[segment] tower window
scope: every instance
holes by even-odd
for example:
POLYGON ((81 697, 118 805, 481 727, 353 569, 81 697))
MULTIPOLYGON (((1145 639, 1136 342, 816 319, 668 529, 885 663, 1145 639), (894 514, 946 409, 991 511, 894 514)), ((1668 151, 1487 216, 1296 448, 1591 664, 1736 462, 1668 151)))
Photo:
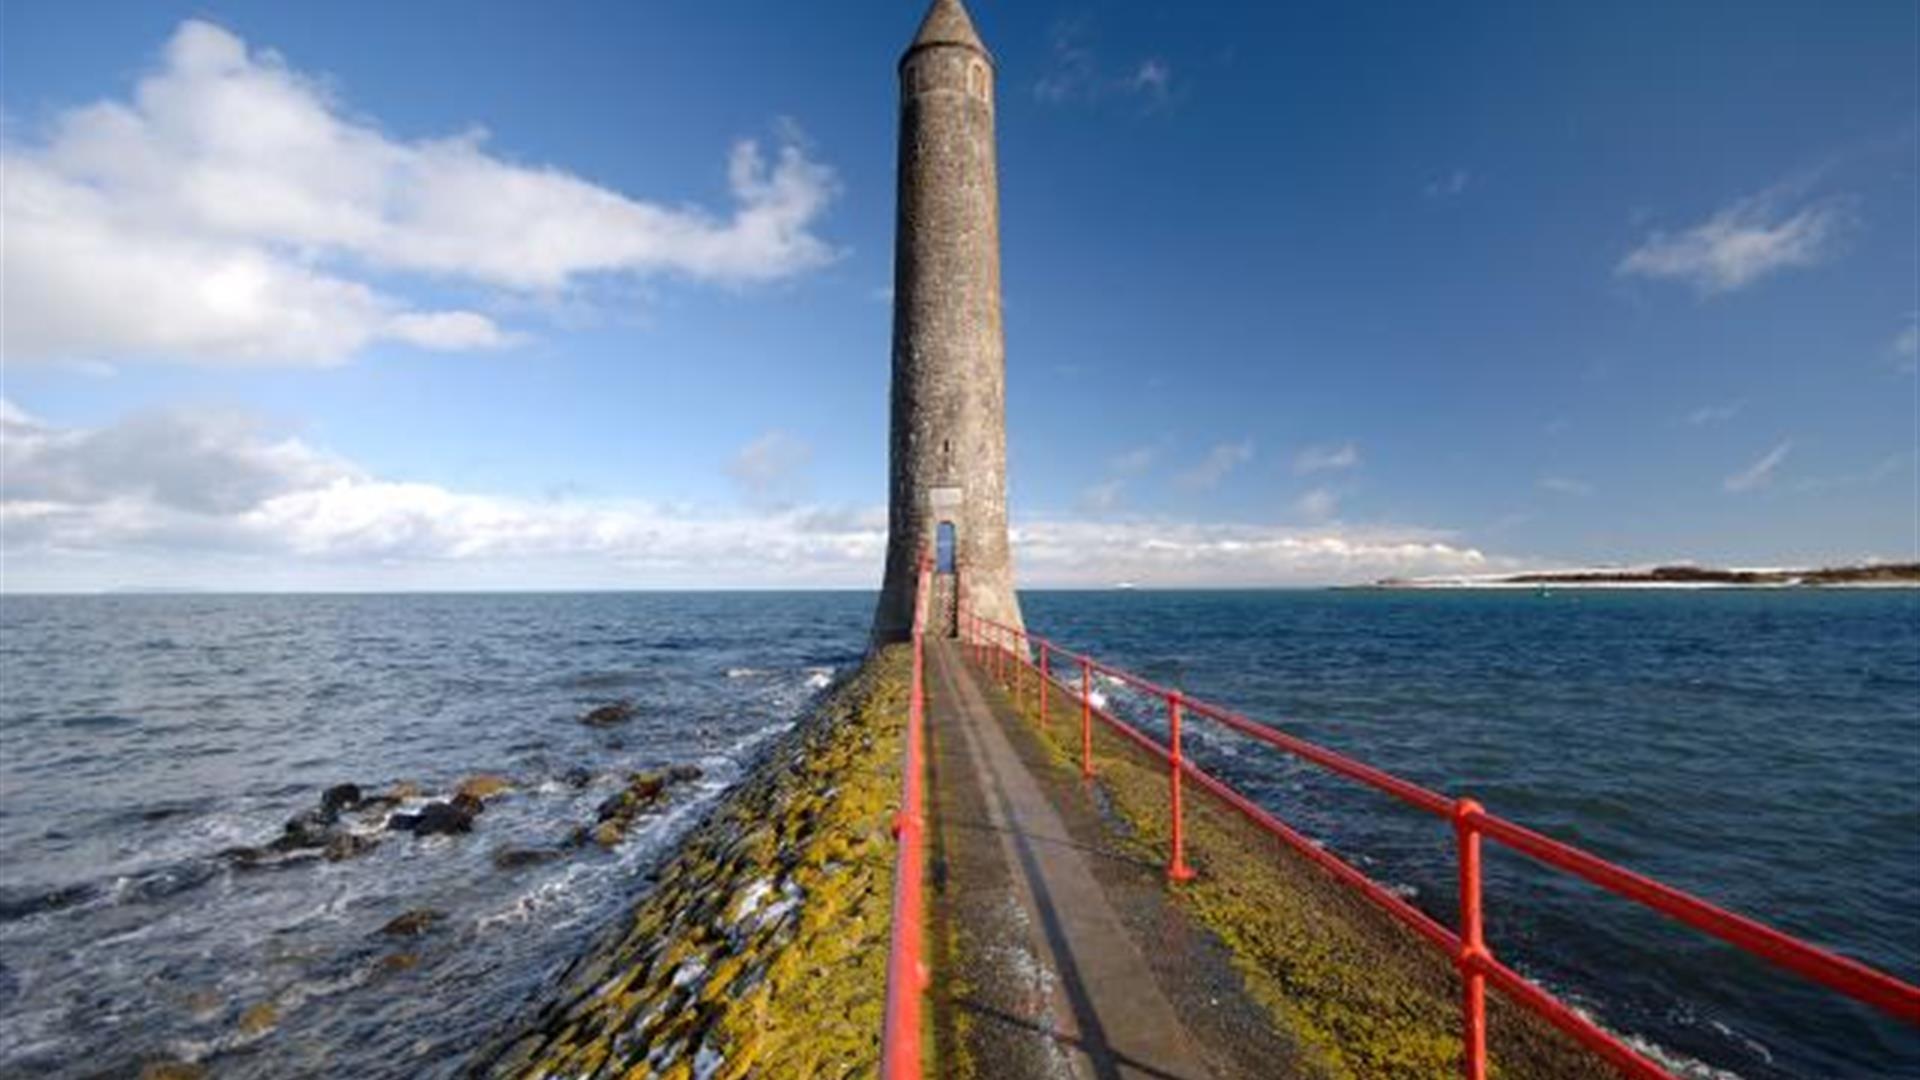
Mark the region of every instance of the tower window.
POLYGON ((936 540, 936 573, 951 574, 955 572, 956 547, 956 532, 954 524, 950 521, 942 521, 937 525, 936 540))
POLYGON ((984 65, 976 61, 971 64, 968 73, 968 85, 970 93, 977 97, 986 98, 986 73, 984 65))

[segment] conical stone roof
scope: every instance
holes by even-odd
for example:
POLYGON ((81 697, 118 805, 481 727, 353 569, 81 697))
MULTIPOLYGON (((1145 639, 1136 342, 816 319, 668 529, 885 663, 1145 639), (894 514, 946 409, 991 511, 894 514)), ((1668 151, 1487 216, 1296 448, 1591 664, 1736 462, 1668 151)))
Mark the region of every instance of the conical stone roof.
POLYGON ((961 0, 934 0, 907 51, 911 52, 931 45, 958 45, 986 53, 986 48, 961 0))

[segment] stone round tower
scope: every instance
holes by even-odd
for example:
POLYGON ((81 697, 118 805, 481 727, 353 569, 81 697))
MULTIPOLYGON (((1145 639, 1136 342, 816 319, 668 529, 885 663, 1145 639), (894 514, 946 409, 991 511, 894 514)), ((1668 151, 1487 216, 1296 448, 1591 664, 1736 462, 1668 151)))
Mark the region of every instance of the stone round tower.
POLYGON ((1021 626, 1007 535, 1004 342, 1002 326, 993 62, 960 0, 935 0, 899 64, 900 99, 891 399, 889 542, 884 582, 874 625, 875 641, 901 640, 911 631, 918 561, 925 554, 937 557, 930 632, 952 635, 959 606, 1008 625, 1021 626))

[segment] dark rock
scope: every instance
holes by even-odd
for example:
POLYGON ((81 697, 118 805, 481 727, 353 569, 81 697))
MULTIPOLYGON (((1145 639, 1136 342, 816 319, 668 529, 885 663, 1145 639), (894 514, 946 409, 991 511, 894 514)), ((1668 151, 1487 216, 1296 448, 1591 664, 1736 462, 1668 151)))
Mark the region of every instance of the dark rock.
POLYGON ((492 856, 492 862, 498 869, 511 870, 546 863, 559 857, 560 852, 549 849, 507 847, 496 850, 492 856))
POLYGON ((283 835, 269 846, 277 850, 324 847, 330 839, 336 816, 319 809, 304 812, 287 821, 283 835))
POLYGON ((590 726, 603 727, 624 722, 631 719, 637 711, 632 702, 623 700, 594 708, 582 717, 582 722, 590 726))
POLYGON ((430 802, 417 814, 394 814, 389 818, 387 826, 389 830, 412 832, 419 835, 467 833, 471 831, 475 812, 469 807, 462 807, 444 802, 430 802))
POLYGON ((667 771, 667 777, 670 782, 679 783, 700 779, 705 773, 699 766, 690 764, 678 764, 670 767, 667 771))
POLYGON ((379 933, 389 936, 414 937, 422 936, 447 917, 445 912, 430 908, 412 909, 396 917, 381 927, 379 933))
POLYGON ((563 777, 564 782, 575 789, 582 789, 590 785, 593 779, 593 771, 583 766, 577 766, 568 770, 563 777))
POLYGON ((562 842, 562 848, 573 849, 584 847, 592 838, 592 832, 584 825, 575 825, 569 832, 567 836, 562 842))
POLYGON ((372 849, 378 845, 378 838, 340 831, 335 833, 324 848, 323 855, 329 861, 342 861, 353 857, 372 849))
POLYGON ((453 797, 449 804, 456 810, 471 816, 476 816, 485 810, 485 804, 483 799, 468 792, 460 792, 453 797))
POLYGON ((355 784, 343 783, 326 789, 321 798, 321 811, 330 818, 336 818, 340 811, 353 809, 361 803, 363 797, 361 789, 355 784))

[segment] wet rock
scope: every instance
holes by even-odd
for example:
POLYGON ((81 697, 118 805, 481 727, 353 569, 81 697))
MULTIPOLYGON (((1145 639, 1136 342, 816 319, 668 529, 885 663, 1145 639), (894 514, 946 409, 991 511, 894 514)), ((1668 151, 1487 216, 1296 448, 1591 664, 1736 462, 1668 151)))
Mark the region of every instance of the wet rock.
POLYGON ((270 848, 283 851, 305 848, 322 848, 329 842, 336 816, 317 809, 304 812, 287 821, 282 836, 271 843, 270 848))
POLYGON ((585 846, 592 838, 592 832, 585 825, 577 825, 571 828, 567 836, 562 842, 561 847, 568 849, 576 849, 585 846))
POLYGON ((419 797, 422 793, 419 785, 411 781, 401 781, 396 783, 380 797, 392 799, 397 802, 419 797))
POLYGON ((670 782, 679 783, 700 779, 705 773, 699 766, 690 764, 678 764, 670 767, 667 771, 667 777, 670 782))
POLYGON ((618 845, 624 836, 625 830, 624 822, 616 821, 606 821, 601 823, 592 830, 591 838, 603 848, 610 849, 618 845))
POLYGON ((514 847, 505 847, 495 851, 492 856, 492 861, 496 868, 510 870, 546 863, 559 857, 559 852, 551 849, 545 849, 514 847))
POLYGON ((377 970, 384 974, 396 974, 411 970, 417 967, 420 962, 420 958, 416 953, 403 952, 389 955, 382 958, 377 965, 377 970))
POLYGON ((378 845, 378 838, 343 831, 339 831, 332 836, 323 850, 323 856, 329 861, 337 862, 352 858, 372 849, 378 845))
POLYGON ((395 814, 390 817, 387 824, 388 830, 413 832, 417 835, 460 834, 471 832, 475 811, 472 807, 440 802, 432 802, 425 805, 418 814, 395 814))
POLYGON ((495 774, 478 774, 462 781, 455 790, 458 796, 469 796, 482 802, 510 790, 514 785, 508 778, 495 774))
POLYGON ((179 1061, 149 1062, 140 1069, 139 1080, 203 1080, 209 1075, 206 1066, 196 1063, 179 1061))
POLYGON ((402 937, 417 937, 422 936, 447 917, 445 912, 430 908, 417 908, 404 913, 391 920, 380 928, 380 933, 387 936, 402 937))
POLYGON ((243 1036, 256 1036, 271 1030, 278 1024, 279 1016, 277 1008, 270 1002, 261 1002, 245 1010, 239 1019, 238 1029, 243 1036))
POLYGON ((582 717, 582 722, 590 726, 604 727, 630 720, 636 713, 636 708, 631 701, 623 700, 594 708, 582 717))
POLYGON ((321 811, 335 821, 340 811, 353 809, 361 803, 363 794, 357 784, 345 783, 329 787, 323 794, 321 800, 321 811))
POLYGON ((467 793, 463 792, 457 794, 451 799, 449 804, 455 809, 470 816, 475 816, 484 811, 485 807, 484 800, 467 793))
POLYGON ((593 771, 583 766, 577 766, 568 770, 563 776, 563 781, 569 786, 575 789, 582 789, 590 785, 593 779, 593 771))

